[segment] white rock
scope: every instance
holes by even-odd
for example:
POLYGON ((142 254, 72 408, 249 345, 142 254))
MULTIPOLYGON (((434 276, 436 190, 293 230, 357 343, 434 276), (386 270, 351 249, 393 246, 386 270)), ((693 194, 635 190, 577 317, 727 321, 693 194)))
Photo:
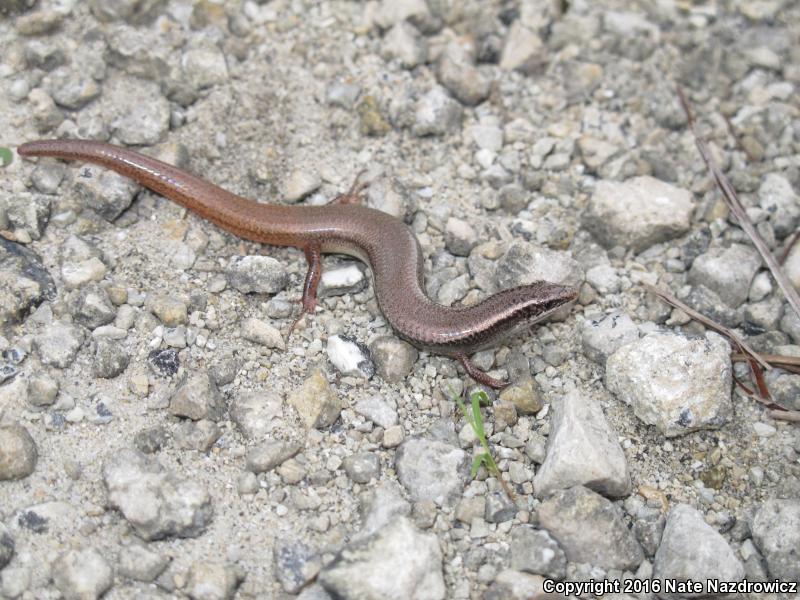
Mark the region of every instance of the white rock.
POLYGON ((704 339, 690 339, 680 335, 668 333, 654 333, 619 348, 606 362, 606 386, 625 402, 633 406, 634 414, 644 422, 655 426, 669 438, 700 429, 718 428, 726 421, 731 410, 731 387, 732 375, 729 343, 719 335, 709 332, 704 339))
POLYGON ((623 183, 601 180, 597 185, 583 216, 583 223, 604 247, 621 246, 639 252, 655 244, 680 236, 688 231, 695 202, 690 192, 648 176, 631 178, 623 183))

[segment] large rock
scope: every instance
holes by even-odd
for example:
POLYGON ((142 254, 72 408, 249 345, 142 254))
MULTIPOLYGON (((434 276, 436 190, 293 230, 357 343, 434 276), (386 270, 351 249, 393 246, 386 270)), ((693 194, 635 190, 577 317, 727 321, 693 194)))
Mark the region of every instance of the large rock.
POLYGON ((556 490, 582 485, 604 495, 620 497, 630 494, 631 482, 627 462, 616 435, 609 426, 598 404, 592 400, 584 397, 578 390, 572 390, 553 405, 552 431, 548 440, 547 457, 534 478, 534 488, 538 497, 545 497, 556 490))
POLYGON ((668 333, 654 333, 621 347, 607 359, 605 385, 632 407, 636 416, 646 423, 654 425, 669 438, 700 429, 718 428, 726 421, 731 410, 731 389, 732 375, 729 344, 720 336, 709 331, 704 339, 690 339, 680 335, 668 333))
POLYGON ((54 281, 42 263, 38 255, 26 247, 8 240, 0 236, 0 325, 10 325, 19 323, 34 309, 44 301, 55 297, 56 289, 54 281))
POLYGON ((148 541, 174 537, 196 537, 204 531, 211 520, 213 511, 209 494, 205 488, 193 480, 180 478, 172 472, 165 469, 154 459, 131 449, 124 449, 112 455, 106 462, 103 469, 103 478, 108 494, 109 504, 120 511, 139 536, 148 541))
POLYGON ((727 248, 713 247, 695 259, 689 272, 689 281, 694 285, 703 285, 717 293, 721 300, 729 306, 735 308, 742 304, 747 298, 751 283, 761 264, 761 259, 758 253, 754 248, 741 244, 734 244, 727 248))
POLYGON ((751 526, 754 541, 765 558, 771 576, 786 581, 800 581, 800 499, 773 499, 765 502, 758 510, 754 516, 751 526))
MULTIPOLYGON (((659 548, 655 556, 653 567, 653 578, 661 580, 662 590, 667 580, 683 582, 689 580, 704 584, 710 579, 728 582, 736 582, 744 578, 745 572, 743 566, 723 537, 709 525, 698 511, 687 505, 680 504, 673 507, 669 513, 659 548)), ((665 598, 680 597, 695 597, 707 595, 706 591, 698 594, 685 594, 675 595, 662 592, 661 596, 665 598)))
POLYGON ((608 500, 581 485, 569 489, 558 491, 542 503, 539 509, 540 526, 549 531, 563 549, 570 562, 586 563, 606 569, 635 570, 644 559, 644 554, 633 533, 626 524, 618 507, 608 500))
POLYGON ((396 517, 391 522, 371 536, 361 539, 346 546, 319 574, 319 583, 335 598, 348 598, 364 600, 439 600, 445 598, 445 589, 442 571, 442 555, 436 535, 429 533, 421 533, 406 517, 396 517))
POLYGON ((626 182, 599 181, 583 216, 583 223, 605 248, 620 246, 633 249, 637 253, 655 244, 678 237, 689 230, 694 203, 690 192, 648 176, 631 178, 626 182))

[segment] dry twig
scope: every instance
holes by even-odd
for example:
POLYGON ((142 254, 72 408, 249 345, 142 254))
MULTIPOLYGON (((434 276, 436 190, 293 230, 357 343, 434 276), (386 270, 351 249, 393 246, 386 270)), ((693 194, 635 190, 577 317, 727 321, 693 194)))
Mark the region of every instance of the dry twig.
POLYGON ((783 272, 780 266, 750 220, 732 185, 713 160, 705 143, 697 132, 693 115, 687 100, 681 89, 677 88, 679 99, 687 117, 689 127, 694 137, 698 149, 713 179, 720 190, 727 205, 738 221, 741 227, 751 239, 794 311, 800 317, 800 297, 797 292, 783 272))
POLYGON ((776 420, 782 420, 792 422, 800 423, 800 411, 782 410, 768 410, 768 415, 772 418, 776 420))
POLYGON ((696 311, 664 290, 648 284, 643 284, 646 289, 659 297, 668 304, 681 310, 694 320, 702 323, 713 330, 728 338, 738 349, 741 354, 746 356, 755 361, 766 369, 770 369, 769 362, 753 349, 733 331, 696 311))
POLYGON ((771 368, 768 362, 758 353, 749 346, 733 331, 719 324, 685 304, 666 291, 644 283, 644 287, 667 303, 683 311, 691 318, 703 324, 728 338, 739 351, 748 364, 757 388, 757 393, 747 387, 734 375, 734 380, 747 394, 756 398, 763 404, 769 408, 781 410, 781 406, 773 404, 761 367, 768 370, 771 368))

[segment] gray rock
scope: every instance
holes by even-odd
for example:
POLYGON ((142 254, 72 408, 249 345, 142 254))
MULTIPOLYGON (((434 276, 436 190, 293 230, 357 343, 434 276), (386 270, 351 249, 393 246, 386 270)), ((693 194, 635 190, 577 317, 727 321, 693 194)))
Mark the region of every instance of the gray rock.
POLYGON ((794 232, 800 219, 800 203, 798 197, 795 193, 791 183, 782 175, 777 173, 769 173, 764 178, 758 190, 759 206, 770 213, 769 219, 777 237, 782 238, 794 232))
POLYGON ((199 90, 225 83, 228 78, 228 70, 225 56, 220 49, 212 45, 197 45, 186 50, 181 57, 181 67, 185 79, 193 89, 199 90))
POLYGON ((207 419, 218 421, 223 418, 225 411, 225 405, 224 400, 216 385, 207 372, 198 372, 184 377, 171 396, 169 402, 169 412, 176 416, 187 417, 193 420, 207 419))
POLYGON ((503 187, 499 190, 499 199, 500 205, 504 210, 513 215, 517 214, 526 207, 530 199, 528 194, 524 188, 517 184, 510 184, 503 187))
POLYGON ((397 483, 391 480, 384 480, 374 487, 371 492, 361 496, 361 517, 362 527, 353 537, 353 539, 360 539, 371 536, 398 516, 408 516, 411 511, 411 506, 408 501, 403 498, 400 487, 397 483))
MULTIPOLYGON (((502 129, 491 121, 485 123, 474 125, 468 129, 468 135, 479 149, 488 150, 492 152, 497 153, 502 150, 504 142, 504 134, 502 129)), ((506 189, 514 186, 507 186, 506 189)))
POLYGON ((411 23, 404 21, 394 25, 383 38, 382 55, 389 59, 397 59, 404 68, 411 69, 418 65, 426 62, 428 58, 428 45, 426 40, 411 23))
POLYGON ((297 600, 334 600, 319 583, 313 583, 303 589, 297 597, 297 600))
POLYGON ((346 109, 352 109, 355 105, 361 92, 361 87, 353 83, 335 82, 328 87, 326 97, 328 104, 346 109))
POLYGON ((40 257, 28 248, 0 237, 0 325, 11 325, 19 323, 34 309, 47 299, 54 299, 56 292, 55 283, 41 261, 40 257))
POLYGON ((787 304, 784 310, 784 314, 780 322, 780 326, 781 330, 789 335, 794 343, 800 343, 800 318, 791 307, 787 304))
POLYGON ((289 594, 297 594, 305 585, 316 577, 322 565, 320 557, 310 546, 299 541, 277 540, 273 552, 273 563, 276 578, 285 592, 289 594))
POLYGON ((29 36, 33 36, 51 33, 60 27, 64 20, 65 16, 59 12, 44 10, 38 10, 18 17, 15 23, 16 30, 22 35, 29 36))
POLYGON ((517 506, 508 498, 504 492, 497 491, 488 493, 485 500, 483 519, 488 523, 502 523, 513 519, 517 512, 517 506))
POLYGON ((467 480, 468 470, 468 456, 462 449, 439 440, 416 437, 405 440, 398 449, 395 455, 395 464, 399 480, 414 501, 433 501, 440 505, 448 505, 454 502, 461 493, 467 480))
POLYGON ((609 426, 599 405, 594 401, 584 397, 581 392, 573 389, 552 405, 553 414, 546 458, 533 480, 537 497, 545 497, 556 490, 581 485, 607 496, 621 497, 631 493, 631 481, 627 461, 615 434, 609 426))
POLYGON ((417 137, 432 136, 442 136, 457 131, 461 125, 462 113, 462 107, 458 102, 452 99, 442 87, 437 86, 432 89, 419 100, 414 108, 413 123, 411 127, 412 133, 417 137))
POLYGON ((10 566, 0 571, 0 592, 4 593, 7 598, 19 598, 30 588, 32 575, 30 567, 18 566, 10 566))
POLYGON ((746 326, 751 334, 760 331, 773 331, 777 329, 783 312, 783 299, 776 296, 773 296, 765 300, 748 304, 744 308, 744 321, 746 326))
POLYGON ((105 290, 96 284, 89 284, 81 289, 75 301, 74 316, 76 322, 90 329, 94 329, 103 325, 106 325, 114 321, 116 316, 116 310, 110 301, 105 290))
POLYGON ((507 402, 513 405, 518 413, 524 415, 532 415, 538 413, 544 406, 540 391, 536 383, 530 376, 529 371, 515 376, 510 373, 510 378, 513 382, 500 393, 500 398, 501 402, 507 402))
POLYGON ((375 367, 367 347, 352 337, 340 335, 333 335, 328 338, 326 352, 329 359, 339 372, 346 376, 363 377, 369 379, 375 374, 375 367))
POLYGON ((473 247, 478 243, 478 235, 474 228, 466 221, 450 217, 447 221, 444 232, 445 246, 450 253, 457 256, 468 256, 473 247))
POLYGON ((106 57, 109 64, 118 68, 133 76, 153 81, 165 80, 169 74, 169 67, 167 63, 166 51, 158 31, 148 28, 134 28, 123 26, 113 28, 113 34, 107 37, 108 49, 106 57))
POLYGON ((0 570, 4 569, 12 559, 15 549, 15 543, 14 539, 9 532, 7 527, 0 521, 0 570))
POLYGON ((241 322, 241 334, 244 339, 261 345, 268 348, 274 348, 280 350, 285 350, 286 346, 282 336, 279 330, 270 324, 255 318, 248 318, 241 322))
POLYGON ((197 421, 190 420, 180 423, 175 433, 175 440, 178 447, 204 453, 209 452, 218 439, 222 436, 222 431, 217 424, 212 421, 205 419, 197 421))
POLYGON ((545 530, 537 529, 530 525, 523 524, 512 527, 510 548, 511 562, 511 568, 516 570, 541 575, 552 579, 563 580, 566 574, 566 557, 564 552, 553 537, 545 530))
POLYGON ((251 472, 248 471, 242 472, 237 476, 237 493, 241 496, 254 494, 259 491, 260 485, 257 476, 251 472))
POLYGON ((606 569, 635 570, 645 557, 642 550, 631 531, 627 527, 617 506, 598 494, 581 486, 577 486, 566 490, 560 490, 542 503, 539 509, 540 527, 547 529, 563 549, 569 561, 589 564, 606 569))
POLYGON ((105 463, 103 469, 103 480, 107 491, 109 505, 118 509, 140 537, 149 541, 173 537, 196 537, 203 533, 211 520, 213 511, 209 494, 199 483, 188 479, 182 479, 172 472, 166 470, 154 459, 131 449, 123 449, 114 453, 105 463))
POLYGON ((800 375, 787 372, 777 368, 773 368, 765 373, 765 381, 772 397, 773 402, 789 410, 800 410, 800 375))
POLYGON ((794 287, 800 286, 800 244, 795 243, 790 249, 783 263, 782 267, 786 276, 794 287))
POLYGON ((606 386, 628 404, 633 406, 634 414, 644 422, 655 426, 669 438, 701 429, 719 428, 727 419, 731 410, 731 389, 732 375, 729 344, 723 337, 709 331, 703 339, 690 339, 680 335, 665 333, 650 334, 617 350, 606 362, 606 386))
POLYGON ((365 484, 370 482, 373 478, 377 480, 380 475, 380 460, 377 454, 370 452, 362 452, 346 457, 343 462, 343 466, 349 478, 355 483, 365 484))
POLYGON ((360 400, 354 405, 354 410, 377 425, 386 429, 395 425, 399 422, 397 412, 393 406, 381 396, 370 396, 372 397, 360 400))
MULTIPOLYGON (((690 580, 704 584, 710 579, 716 579, 720 581, 735 582, 744 578, 744 568, 724 538, 706 522, 702 515, 696 509, 684 504, 677 504, 670 510, 660 545, 656 553, 653 566, 653 578, 661 580, 663 590, 665 580, 685 581, 690 580)), ((662 597, 669 598, 686 597, 683 595, 661 593, 662 597)), ((690 594, 689 597, 706 596, 708 591, 702 594, 690 594)))
POLYGON ((226 270, 226 276, 230 285, 241 293, 261 293, 274 294, 284 289, 288 282, 288 276, 282 264, 273 258, 265 256, 250 256, 232 256, 226 270))
POLYGON ((445 587, 442 572, 442 554, 435 534, 420 533, 406 517, 398 517, 372 535, 349 544, 320 572, 318 580, 328 593, 337 598, 352 598, 398 600, 439 600, 445 598, 445 587))
POLYGON ((78 67, 64 66, 53 71, 50 77, 48 88, 52 97, 58 105, 73 110, 79 110, 101 94, 101 87, 91 74, 78 67))
POLYGON ((585 320, 581 329, 583 351, 587 357, 604 367, 608 357, 621 347, 628 343, 638 339, 639 335, 638 328, 626 312, 615 311, 595 320, 585 320))
POLYGON ((506 569, 498 574, 484 595, 482 600, 545 600, 550 599, 555 600, 555 595, 544 593, 543 588, 545 579, 538 575, 532 575, 512 569, 506 569))
MULTIPOLYGON (((24 54, 25 61, 29 67, 39 68, 48 72, 52 71, 67 62, 67 56, 62 46, 52 39, 39 39, 37 40, 32 40, 25 45, 24 54)), ((41 88, 34 88, 37 90, 41 88)))
POLYGON ((661 508, 656 508, 646 505, 639 497, 634 495, 625 500, 625 506, 626 510, 634 520, 633 532, 644 550, 647 556, 654 556, 660 543, 666 520, 661 508))
POLYGON ((214 380, 218 386, 224 386, 233 382, 237 375, 243 364, 242 360, 236 356, 221 359, 213 365, 211 369, 211 373, 214 380))
POLYGON ((702 284, 698 284, 693 286, 688 296, 684 297, 684 302, 691 308, 719 323, 728 327, 736 327, 741 323, 742 317, 741 311, 730 307, 727 303, 723 302, 718 294, 702 284))
POLYGON ((41 88, 34 88, 28 95, 28 99, 31 106, 31 117, 37 131, 41 133, 49 132, 57 127, 64 121, 65 117, 63 113, 59 110, 51 96, 41 88))
POLYGON ((721 300, 731 307, 736 308, 746 300, 752 280, 761 265, 761 259, 756 250, 751 247, 740 244, 734 244, 727 248, 713 247, 695 259, 689 272, 689 282, 695 285, 702 284, 718 294, 721 300))
POLYGON ((233 600, 238 587, 245 575, 239 567, 218 562, 211 562, 204 560, 196 560, 189 569, 186 593, 191 600, 233 600))
POLYGON ((509 70, 516 70, 526 74, 532 74, 543 68, 548 60, 547 49, 539 36, 517 20, 511 27, 506 38, 499 64, 502 69, 509 70))
POLYGON ((74 190, 80 199, 82 204, 87 206, 109 222, 113 221, 118 217, 129 207, 140 188, 135 182, 128 178, 99 166, 87 164, 80 167, 79 174, 75 179, 74 190))
POLYGON ((19 424, 0 425, 0 481, 22 479, 33 473, 38 459, 38 451, 36 443, 26 428, 19 424))
POLYGON ((275 440, 267 440, 249 449, 246 458, 246 468, 253 473, 263 473, 271 470, 298 454, 302 448, 300 444, 275 440))
POLYGON ((84 335, 81 329, 71 324, 54 323, 33 338, 33 344, 43 364, 63 369, 71 365, 83 343, 84 335))
POLYGON ((89 4, 93 15, 99 20, 103 22, 110 22, 123 20, 132 24, 141 24, 149 21, 153 19, 163 6, 163 0, 116 0, 113 2, 107 2, 103 0, 90 0, 89 4))
POLYGON ((169 442, 169 436, 167 430, 162 426, 156 426, 138 431, 134 437, 134 445, 139 451, 145 454, 154 454, 163 448, 169 442))
POLYGON ((117 563, 117 570, 119 575, 141 582, 153 582, 167 567, 171 563, 169 559, 141 544, 133 543, 122 548, 119 553, 117 563))
POLYGON ((513 243, 497 263, 493 278, 496 289, 504 289, 533 283, 537 281, 545 281, 565 285, 578 286, 584 281, 584 274, 579 264, 565 252, 556 251, 530 243, 518 241, 513 243))
POLYGON ((324 269, 320 281, 318 293, 319 297, 337 296, 356 293, 363 290, 366 286, 367 280, 364 274, 363 267, 358 263, 351 262, 342 264, 330 269, 324 269))
POLYGON ((632 178, 624 183, 603 180, 599 181, 582 218, 584 224, 604 247, 620 246, 633 249, 637 253, 655 244, 678 237, 689 230, 694 203, 691 193, 648 176, 632 178))
POLYGON ((96 342, 95 349, 93 370, 96 377, 111 379, 118 376, 124 372, 130 361, 130 356, 126 349, 117 342, 112 340, 101 339, 96 342))
POLYGON ((470 106, 475 106, 488 98, 491 88, 491 79, 479 68, 474 65, 474 48, 469 40, 465 38, 457 38, 447 44, 439 59, 437 67, 437 77, 440 83, 463 104, 470 106))
POLYGON ((433 22, 435 19, 427 2, 423 0, 382 0, 379 5, 374 15, 374 20, 377 25, 383 29, 387 29, 398 23, 408 20, 421 26, 426 33, 432 33, 436 29, 430 29, 426 26, 434 27, 433 22))
POLYGON ((51 195, 56 194, 61 183, 64 179, 67 173, 67 168, 63 163, 57 162, 51 162, 39 161, 31 175, 31 182, 35 190, 41 193, 51 195))
MULTIPOLYGON (((11 230, 19 241, 37 240, 41 238, 48 223, 51 215, 51 198, 38 194, 21 192, 16 194, 9 194, 0 198, 0 215, 4 215, 6 222, 3 228, 11 230)), ((13 242, 5 242, 9 244, 13 242)))
POLYGON ((28 383, 28 401, 32 406, 39 407, 43 407, 50 406, 54 403, 59 391, 59 382, 44 373, 36 376, 31 377, 28 383))
POLYGON ((618 276, 615 268, 609 265, 597 265, 586 270, 586 282, 601 294, 613 294, 619 292, 622 279, 618 276))
POLYGON ((759 507, 753 518, 751 525, 753 540, 765 559, 771 576, 784 581, 800 581, 800 500, 794 499, 772 499, 765 502, 759 507))
POLYGON ((320 187, 322 182, 320 177, 316 172, 305 169, 295 169, 290 172, 283 185, 283 196, 286 201, 290 203, 295 203, 310 195, 320 187))
POLYGON ((115 95, 115 103, 120 116, 113 124, 116 135, 123 144, 140 146, 145 145, 153 145, 165 141, 169 129, 170 105, 166 98, 161 94, 159 87, 156 83, 142 80, 132 80, 125 88, 115 95))
POLYGON ((274 390, 266 390, 264 391, 250 391, 237 394, 233 399, 230 406, 230 417, 247 439, 254 441, 261 441, 283 423, 283 400, 281 394, 274 390))
POLYGON ((76 289, 88 283, 102 280, 107 272, 107 268, 101 259, 96 257, 93 257, 75 262, 63 262, 61 266, 61 275, 67 289, 76 289))
POLYGON ((99 551, 91 547, 84 547, 79 549, 69 551, 63 554, 53 563, 52 572, 52 578, 55 586, 66 600, 93 600, 101 597, 113 585, 113 570, 111 566, 99 551))
POLYGON ((147 309, 157 317, 167 327, 175 327, 188 323, 188 306, 186 302, 179 298, 163 294, 151 294, 147 296, 145 304, 147 309))
POLYGON ((467 274, 463 274, 452 279, 445 281, 439 289, 436 295, 438 303, 447 306, 451 306, 458 301, 465 297, 469 290, 469 278, 467 274))
POLYGON ((596 173, 599 169, 611 159, 620 153, 623 149, 619 146, 606 140, 593 137, 589 135, 585 135, 578 139, 578 147, 580 151, 583 162, 588 167, 590 172, 596 173))
POLYGON ((323 371, 318 368, 312 371, 302 385, 291 392, 287 398, 287 402, 296 409, 301 419, 307 428, 323 429, 331 426, 338 419, 342 409, 342 402, 330 385, 323 371))

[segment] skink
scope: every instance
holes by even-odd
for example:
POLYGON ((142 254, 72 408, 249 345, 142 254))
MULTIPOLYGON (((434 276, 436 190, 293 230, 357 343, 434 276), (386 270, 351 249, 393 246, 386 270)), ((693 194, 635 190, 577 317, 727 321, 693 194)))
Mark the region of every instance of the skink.
POLYGON ((423 285, 423 257, 418 241, 407 225, 386 213, 357 204, 359 190, 355 189, 327 206, 290 206, 259 203, 236 195, 166 163, 131 150, 101 142, 80 140, 42 140, 23 144, 17 149, 21 156, 46 156, 85 161, 109 168, 186 207, 225 230, 245 239, 265 244, 296 247, 304 251, 308 264, 302 300, 303 313, 313 313, 321 270, 321 253, 339 253, 354 256, 371 266, 375 296, 381 311, 399 337, 421 349, 457 359, 473 379, 494 388, 504 387, 507 383, 490 376, 471 362, 468 356, 478 350, 494 345, 507 336, 544 318, 560 307, 575 300, 578 294, 574 288, 541 281, 501 291, 472 306, 448 307, 437 304, 426 296, 423 285))

